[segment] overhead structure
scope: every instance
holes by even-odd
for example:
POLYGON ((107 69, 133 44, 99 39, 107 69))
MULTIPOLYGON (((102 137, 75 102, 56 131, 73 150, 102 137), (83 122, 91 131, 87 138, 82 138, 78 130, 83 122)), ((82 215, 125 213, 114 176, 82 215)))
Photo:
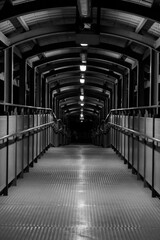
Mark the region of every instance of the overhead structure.
POLYGON ((82 107, 83 111, 84 121, 93 118, 98 122, 105 117, 111 108, 124 107, 143 105, 156 103, 159 97, 154 86, 159 77, 156 74, 156 70, 154 66, 158 66, 160 43, 160 18, 159 16, 160 4, 158 0, 149 0, 145 1, 127 0, 98 1, 92 0, 66 0, 52 1, 48 0, 44 1, 40 4, 35 0, 8 0, 0 2, 0 87, 4 90, 4 94, 1 94, 1 101, 23 104, 50 107, 54 110, 58 117, 62 118, 67 123, 70 117, 80 116, 82 107), (84 96, 83 102, 79 98, 83 86, 84 96))

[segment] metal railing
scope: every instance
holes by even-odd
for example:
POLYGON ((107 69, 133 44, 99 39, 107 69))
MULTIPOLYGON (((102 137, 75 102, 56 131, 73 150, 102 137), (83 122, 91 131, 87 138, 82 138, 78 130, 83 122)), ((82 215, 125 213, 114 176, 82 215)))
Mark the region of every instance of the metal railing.
POLYGON ((160 194, 160 175, 158 169, 160 169, 160 118, 158 114, 160 108, 159 104, 154 106, 139 107, 133 108, 115 109, 111 110, 109 114, 103 122, 99 127, 101 130, 101 135, 107 134, 106 135, 110 141, 110 144, 117 153, 124 159, 124 163, 128 163, 128 168, 132 168, 132 173, 137 174, 137 179, 143 178, 144 182, 144 186, 150 185, 152 192, 152 198, 160 194))
POLYGON ((17 186, 17 178, 19 177, 23 178, 24 172, 29 172, 29 167, 33 167, 34 163, 37 162, 38 158, 50 147, 51 143, 51 132, 59 133, 58 121, 52 110, 53 109, 20 105, 3 103, 0 103, 0 162, 1 166, 0 173, 0 190, 1 194, 8 195, 8 188, 11 183, 17 186))

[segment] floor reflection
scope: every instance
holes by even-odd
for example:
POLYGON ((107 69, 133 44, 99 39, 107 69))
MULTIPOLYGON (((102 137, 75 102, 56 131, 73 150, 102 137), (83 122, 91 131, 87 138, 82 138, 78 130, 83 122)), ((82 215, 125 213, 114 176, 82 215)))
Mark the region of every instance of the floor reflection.
POLYGON ((90 236, 89 229, 91 225, 90 221, 90 217, 89 210, 87 203, 86 186, 87 186, 86 177, 86 165, 84 156, 82 150, 80 150, 79 168, 77 186, 77 202, 76 206, 77 206, 76 212, 77 210, 76 229, 76 233, 74 237, 74 240, 82 240, 90 238, 90 236))

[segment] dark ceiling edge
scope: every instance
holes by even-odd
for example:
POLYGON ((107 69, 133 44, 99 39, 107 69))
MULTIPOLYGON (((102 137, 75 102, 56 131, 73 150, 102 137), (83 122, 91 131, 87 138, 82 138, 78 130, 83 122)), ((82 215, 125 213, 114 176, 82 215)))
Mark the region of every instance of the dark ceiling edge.
MULTIPOLYGON (((68 0, 66 1, 62 0, 54 1, 46 0, 44 1, 43 1, 39 4, 37 4, 37 1, 28 2, 26 3, 20 4, 13 6, 13 4, 8 5, 4 6, 0 12, 0 21, 5 21, 3 20, 9 19, 34 12, 48 10, 53 8, 64 7, 74 7, 76 11, 76 1, 74 0, 68 0), (8 6, 10 9, 10 11, 8 11, 8 6)), ((97 2, 98 1, 94 0, 92 2, 92 7, 97 7, 109 9, 117 11, 116 10, 143 17, 148 18, 154 21, 160 22, 160 14, 159 16, 160 9, 158 5, 153 5, 150 9, 150 7, 143 6, 139 4, 136 4, 132 2, 122 1, 113 0, 111 1, 101 0, 101 1, 97 3, 97 2)))

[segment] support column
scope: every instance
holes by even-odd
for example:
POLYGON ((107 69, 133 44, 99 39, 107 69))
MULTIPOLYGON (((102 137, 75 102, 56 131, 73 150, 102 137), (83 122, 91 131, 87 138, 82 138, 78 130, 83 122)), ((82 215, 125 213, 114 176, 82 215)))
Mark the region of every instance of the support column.
POLYGON ((36 73, 36 106, 41 107, 42 105, 42 80, 41 75, 36 73))
POLYGON ((108 97, 106 97, 106 99, 104 101, 104 116, 106 119, 106 117, 108 113, 108 97))
POLYGON ((59 117, 59 101, 60 100, 56 99, 56 112, 57 120, 59 117))
POLYGON ((41 79, 42 83, 42 92, 41 90, 42 94, 42 107, 45 107, 46 103, 46 97, 45 99, 46 89, 46 80, 43 76, 41 79))
POLYGON ((142 106, 146 105, 144 103, 144 65, 142 61, 140 61, 138 62, 137 71, 137 107, 142 106))
POLYGON ((4 54, 5 52, 4 61, 5 61, 4 66, 4 75, 5 73, 4 80, 4 102, 9 103, 13 103, 13 47, 9 47, 11 48, 5 49, 4 54))
POLYGON ((49 108, 49 84, 48 84, 46 79, 44 79, 45 83, 45 108, 49 108))
POLYGON ((128 69, 128 79, 127 92, 127 108, 129 108, 129 98, 130 98, 129 94, 130 80, 131 75, 130 72, 131 74, 131 69, 128 69))
POLYGON ((26 105, 26 90, 27 74, 27 64, 26 60, 22 59, 21 63, 20 64, 20 75, 19 90, 19 104, 24 105, 26 105))
POLYGON ((150 107, 152 105, 158 105, 158 82, 159 66, 159 54, 155 51, 152 49, 150 51, 150 99, 149 103, 150 107))
POLYGON ((117 93, 117 108, 121 108, 122 106, 121 91, 122 93, 121 86, 121 79, 118 80, 117 93))
POLYGON ((130 73, 129 89, 129 107, 134 107, 134 93, 135 83, 134 85, 135 81, 135 77, 137 76, 137 68, 136 68, 130 71, 130 73))
POLYGON ((32 68, 29 72, 29 76, 30 90, 30 95, 29 96, 30 100, 30 104, 31 106, 35 106, 35 79, 36 77, 35 68, 32 68))
POLYGON ((123 91, 122 100, 122 108, 127 108, 128 106, 128 70, 124 76, 123 75, 122 83, 123 81, 122 88, 122 93, 123 91))
POLYGON ((49 103, 50 101, 50 109, 51 107, 56 114, 55 108, 56 110, 55 98, 53 94, 53 92, 49 87, 50 91, 50 95, 49 93, 50 99, 49 103))
POLYGON ((114 85, 114 108, 117 109, 118 103, 118 82, 116 78, 116 81, 114 85))

